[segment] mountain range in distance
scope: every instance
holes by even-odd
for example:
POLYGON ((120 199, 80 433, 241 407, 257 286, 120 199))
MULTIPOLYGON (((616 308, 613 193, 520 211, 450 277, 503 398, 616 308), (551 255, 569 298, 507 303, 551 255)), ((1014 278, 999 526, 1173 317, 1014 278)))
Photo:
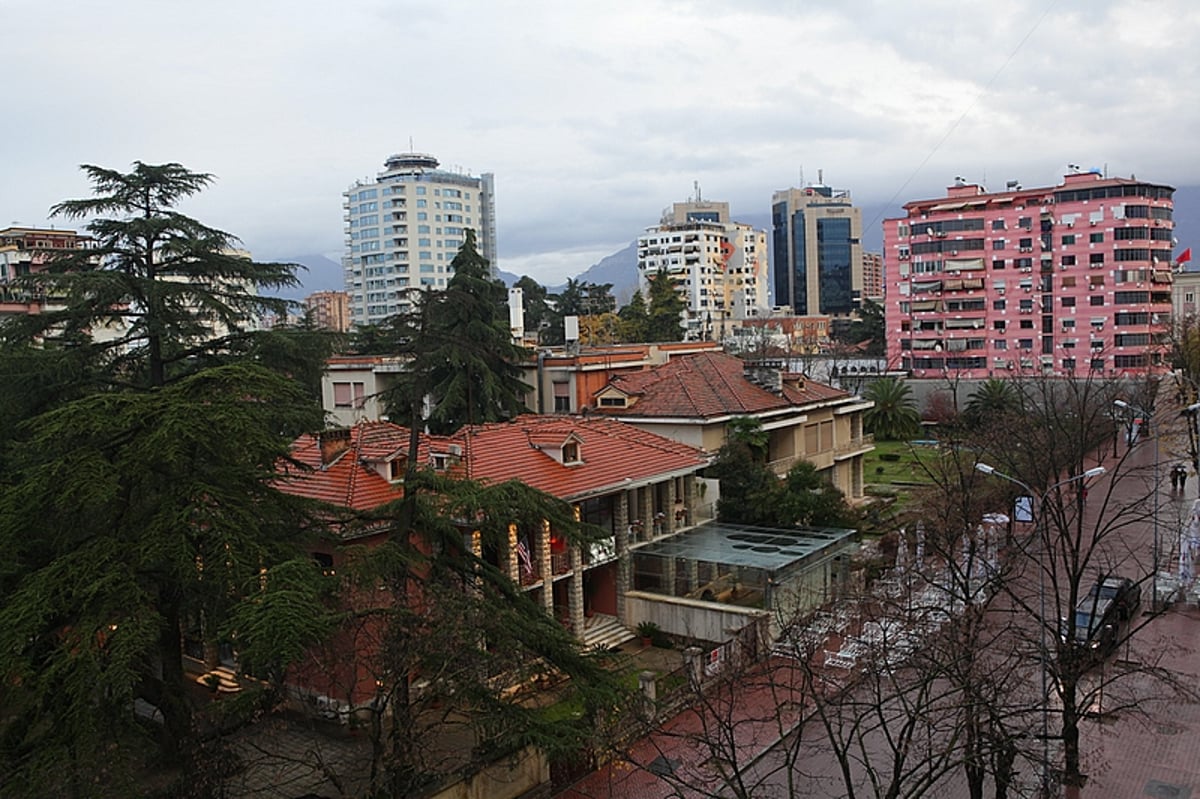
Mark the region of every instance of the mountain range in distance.
MULTIPOLYGON (((619 305, 627 303, 637 288, 636 237, 629 244, 587 268, 575 277, 576 281, 597 284, 613 284, 612 292, 619 305)), ((344 289, 342 264, 323 255, 310 255, 292 256, 281 260, 300 264, 308 269, 299 274, 302 285, 289 291, 278 292, 285 299, 299 300, 316 291, 344 289)), ((1177 188, 1174 195, 1175 238, 1179 241, 1174 250, 1176 255, 1190 247, 1200 247, 1200 186, 1177 188)), ((878 252, 882 250, 882 220, 902 216, 902 209, 885 204, 861 205, 864 231, 863 250, 878 252)), ((734 215, 736 221, 769 231, 771 225, 769 213, 734 215)), ((498 275, 510 288, 521 276, 500 269, 498 275)), ((550 293, 558 293, 566 285, 562 284, 546 287, 550 293)), ((1200 269, 1200 251, 1194 261, 1200 269)))

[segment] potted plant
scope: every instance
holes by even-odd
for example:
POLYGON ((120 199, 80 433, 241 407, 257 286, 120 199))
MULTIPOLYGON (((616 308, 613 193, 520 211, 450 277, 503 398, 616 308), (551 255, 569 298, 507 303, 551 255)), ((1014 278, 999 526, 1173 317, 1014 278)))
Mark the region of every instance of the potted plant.
POLYGON ((655 623, 651 621, 642 621, 637 626, 637 632, 641 639, 643 647, 649 647, 655 638, 661 634, 661 628, 655 623))

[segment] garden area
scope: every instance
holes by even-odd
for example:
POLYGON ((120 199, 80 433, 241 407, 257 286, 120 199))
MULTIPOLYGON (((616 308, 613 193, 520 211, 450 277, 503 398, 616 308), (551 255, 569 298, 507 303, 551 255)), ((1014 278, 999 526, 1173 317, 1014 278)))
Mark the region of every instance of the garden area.
POLYGON ((912 487, 931 484, 925 467, 930 466, 941 455, 936 441, 875 441, 875 449, 864 457, 863 475, 867 493, 873 496, 894 497, 897 503, 904 504, 912 487))

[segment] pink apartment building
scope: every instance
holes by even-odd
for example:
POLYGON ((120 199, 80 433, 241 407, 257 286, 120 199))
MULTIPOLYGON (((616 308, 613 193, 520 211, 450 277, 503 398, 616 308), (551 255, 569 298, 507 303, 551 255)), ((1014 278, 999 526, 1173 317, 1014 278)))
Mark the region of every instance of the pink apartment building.
POLYGON ((958 377, 981 378, 1020 374, 1129 376, 1166 371, 1164 335, 1169 328, 1172 309, 1173 187, 1133 179, 1107 178, 1097 173, 1073 171, 1056 187, 1025 189, 1011 182, 1005 192, 989 193, 982 187, 959 180, 943 198, 913 201, 903 206, 907 216, 884 221, 885 318, 889 363, 918 377, 939 377, 952 371, 958 377))

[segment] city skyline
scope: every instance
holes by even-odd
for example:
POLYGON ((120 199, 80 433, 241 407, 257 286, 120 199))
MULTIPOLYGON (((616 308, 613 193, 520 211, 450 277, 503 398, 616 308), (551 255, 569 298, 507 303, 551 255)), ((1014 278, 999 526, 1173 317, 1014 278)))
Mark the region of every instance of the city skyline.
MULTIPOLYGON (((768 213, 773 192, 817 182, 848 189, 864 208, 938 196, 959 176, 998 191, 1008 181, 1055 186, 1071 164, 1178 186, 1200 185, 1200 160, 1187 157, 1198 114, 1196 60, 1185 55, 1200 32, 1200 8, 1184 1, 1156 3, 1019 2, 1004 4, 846 2, 836 9, 791 3, 631 3, 343 4, 334 9, 315 3, 167 7, 131 0, 112 7, 6 0, 0 14, 10 31, 10 84, 19 90, 21 117, 0 135, 10 171, 0 193, 5 224, 44 225, 51 204, 88 193, 81 162, 123 169, 135 160, 178 163, 217 175, 217 184, 182 210, 238 235, 259 259, 342 252, 341 195, 354 180, 374 177, 383 155, 408 151, 435 152, 447 168, 497 175, 497 268, 553 285, 628 244, 699 183, 706 197, 728 202, 734 218, 768 213)), ((863 215, 864 229, 883 222, 863 215)))

